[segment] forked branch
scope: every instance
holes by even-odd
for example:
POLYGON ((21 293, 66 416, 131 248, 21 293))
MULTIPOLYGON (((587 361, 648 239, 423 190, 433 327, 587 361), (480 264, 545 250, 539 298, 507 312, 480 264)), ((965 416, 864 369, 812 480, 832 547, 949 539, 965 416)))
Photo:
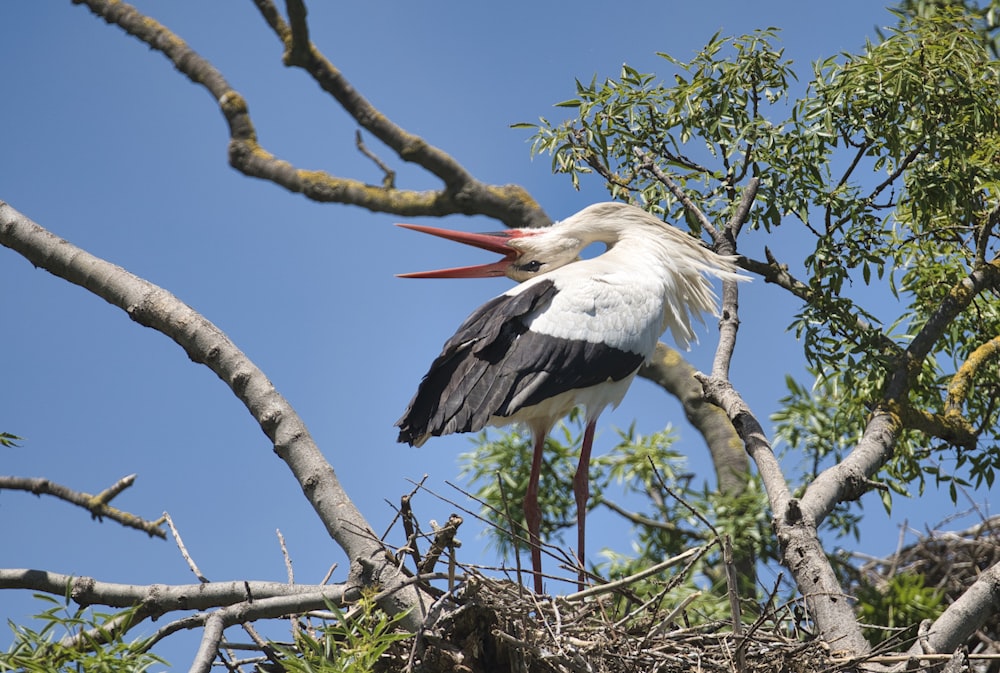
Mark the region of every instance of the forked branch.
POLYGON ((308 40, 304 9, 294 12, 290 27, 270 0, 256 0, 257 7, 286 48, 285 62, 305 69, 359 124, 392 149, 400 159, 420 165, 442 181, 443 189, 427 191, 403 190, 390 185, 374 186, 352 178, 336 176, 324 171, 298 168, 272 154, 259 143, 246 100, 232 87, 220 71, 168 28, 125 3, 113 0, 72 0, 78 4, 85 4, 94 14, 119 27, 169 59, 176 68, 192 82, 206 88, 218 105, 229 127, 229 161, 233 167, 246 175, 267 180, 317 201, 356 205, 370 210, 407 216, 486 215, 513 227, 540 226, 550 223, 548 216, 524 189, 516 185, 490 185, 479 182, 449 155, 396 125, 369 103, 308 40))
POLYGON ((134 320, 167 336, 181 346, 193 362, 203 364, 213 371, 243 403, 273 444, 274 451, 288 466, 331 536, 343 549, 352 563, 352 582, 359 585, 378 584, 387 591, 382 607, 390 614, 410 610, 404 625, 416 629, 420 624, 428 601, 386 558, 383 547, 367 522, 343 489, 332 467, 317 447, 304 423, 293 408, 277 391, 261 370, 216 326, 167 291, 79 248, 47 231, 0 200, 0 244, 18 252, 36 266, 84 288, 125 311, 134 320))
POLYGON ((101 520, 106 517, 124 526, 133 528, 154 536, 165 539, 166 535, 161 526, 164 522, 162 517, 153 521, 146 520, 138 516, 111 506, 110 501, 122 491, 134 483, 136 474, 124 477, 108 488, 96 495, 78 491, 44 478, 31 478, 11 476, 0 476, 0 490, 18 490, 25 491, 38 495, 50 495, 80 507, 89 511, 94 519, 101 520))

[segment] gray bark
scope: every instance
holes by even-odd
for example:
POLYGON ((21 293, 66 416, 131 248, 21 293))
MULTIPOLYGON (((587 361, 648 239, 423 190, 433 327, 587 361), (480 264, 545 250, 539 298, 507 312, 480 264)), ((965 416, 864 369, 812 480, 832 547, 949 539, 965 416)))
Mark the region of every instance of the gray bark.
POLYGON ((275 452, 287 464, 330 535, 344 550, 351 562, 351 582, 360 585, 379 585, 383 590, 381 605, 391 615, 410 609, 404 625, 414 630, 420 627, 431 600, 421 592, 388 560, 378 537, 343 489, 334 470, 316 445, 303 421, 257 366, 216 326, 167 291, 79 248, 47 231, 4 202, 0 201, 0 244, 16 251, 35 265, 86 289, 124 311, 135 321, 166 335, 184 349, 190 359, 211 369, 243 403, 272 443, 275 452))

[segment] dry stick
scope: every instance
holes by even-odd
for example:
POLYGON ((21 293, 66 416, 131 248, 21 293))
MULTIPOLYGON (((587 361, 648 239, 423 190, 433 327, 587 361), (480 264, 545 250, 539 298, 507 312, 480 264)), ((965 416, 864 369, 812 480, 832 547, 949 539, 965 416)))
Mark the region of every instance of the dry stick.
MULTIPOLYGON (((176 543, 182 555, 191 570, 201 582, 206 584, 210 582, 201 572, 196 563, 184 544, 180 534, 168 513, 164 512, 163 517, 170 529, 176 543)), ((277 663, 277 657, 275 652, 257 632, 250 622, 242 622, 241 625, 254 642, 258 645, 269 660, 277 663)), ((245 582, 248 601, 252 601, 249 584, 245 582)), ((206 622, 206 634, 203 638, 203 644, 208 636, 208 622, 206 622)), ((193 671, 198 664, 197 654, 196 659, 192 666, 193 671)), ((217 642, 221 642, 221 632, 218 637, 217 642)), ((284 550, 284 542, 282 538, 282 547, 284 550)), ((279 538, 282 536, 278 531, 279 538)), ((289 572, 291 577, 290 565, 289 572)))
POLYGON ((503 481, 502 475, 498 472, 496 476, 506 519, 510 528, 511 539, 514 547, 514 553, 515 565, 519 594, 523 595, 523 588, 524 588, 520 555, 520 536, 514 532, 514 520, 510 514, 509 503, 503 481))
MULTIPOLYGON (((378 540, 384 541, 395 525, 396 521, 401 517, 401 510, 395 508, 389 500, 385 500, 386 504, 395 510, 395 515, 386 528, 385 532, 381 536, 378 540)), ((410 482, 415 484, 415 486, 411 492, 403 497, 410 499, 419 491, 428 478, 428 474, 424 474, 419 482, 410 482)))
MULTIPOLYGON (((660 635, 665 632, 667 627, 689 604, 702 595, 702 591, 696 591, 685 598, 665 617, 659 623, 648 635, 655 637, 660 635)), ((644 641, 647 639, 644 636, 644 641)))
POLYGON ((124 490, 132 485, 136 478, 137 474, 132 474, 122 478, 100 493, 93 497, 94 500, 102 505, 107 505, 118 495, 124 490))
MULTIPOLYGON (((565 564, 575 569, 575 565, 567 552, 551 544, 542 542, 540 546, 543 552, 561 564, 565 564)), ((434 491, 425 487, 424 490, 446 503, 455 507, 479 521, 493 527, 498 526, 477 513, 434 491)), ((498 515, 503 513, 450 481, 445 481, 446 484, 468 498, 498 515)), ((563 577, 543 573, 544 578, 568 583, 574 581, 563 577)), ((523 537, 518 536, 519 541, 529 545, 528 540, 523 537)))
POLYGON ((320 583, 321 585, 325 585, 331 579, 333 574, 337 568, 339 564, 335 562, 330 567, 327 572, 324 576, 320 583))
POLYGON ((456 550, 458 546, 458 542, 453 540, 448 543, 448 554, 449 558, 448 565, 448 591, 451 592, 455 590, 456 583, 457 569, 458 564, 456 556, 456 550))
POLYGON ((182 539, 169 514, 170 513, 164 512, 163 517, 171 532, 177 546, 184 559, 193 573, 201 583, 209 583, 209 580, 203 575, 184 544, 182 539))
POLYGON ((413 514, 411 505, 412 493, 401 496, 400 504, 400 508, 397 516, 401 519, 405 538, 404 548, 398 551, 401 564, 402 562, 403 552, 409 552, 413 560, 415 569, 419 572, 422 567, 423 561, 420 554, 418 546, 419 526, 416 522, 413 514))
POLYGON ((735 567, 733 561, 733 550, 730 534, 725 534, 724 539, 723 554, 725 565, 727 584, 727 591, 730 603, 734 635, 738 637, 742 634, 742 630, 741 613, 738 594, 736 589, 737 585, 737 579, 735 573, 735 567))
POLYGON ((166 539, 166 533, 161 529, 162 520, 148 521, 135 515, 110 506, 106 503, 120 491, 132 485, 137 475, 129 475, 116 482, 112 487, 95 496, 85 492, 77 491, 43 478, 30 478, 10 476, 0 476, 0 490, 14 490, 25 491, 38 495, 50 495, 88 510, 95 519, 102 520, 105 516, 124 526, 134 528, 150 535, 166 539))
POLYGON ((463 522, 462 517, 456 514, 451 514, 445 525, 435 529, 435 536, 422 564, 418 568, 418 573, 425 574, 432 572, 443 551, 447 548, 455 544, 455 536, 459 527, 463 522))
POLYGON ((286 569, 288 584, 292 585, 295 584, 294 577, 294 573, 291 559, 283 536, 280 529, 276 529, 276 533, 286 569))
POLYGON ((737 587, 737 581, 733 556, 731 536, 727 533, 724 537, 723 554, 727 586, 727 593, 730 605, 734 640, 736 644, 736 666, 738 671, 742 673, 745 669, 745 641, 742 636, 741 612, 737 587))
POLYGON ((594 596, 610 592, 638 581, 673 566, 686 561, 693 556, 702 554, 715 543, 710 543, 704 546, 690 549, 678 555, 626 577, 564 596, 563 600, 570 602, 582 600, 594 596))
MULTIPOLYGON (((294 572, 292 562, 283 536, 280 529, 276 529, 276 533, 286 569, 287 577, 289 585, 294 585, 294 572)), ((300 625, 296 615, 289 615, 291 631, 295 641, 298 641, 300 634, 300 625)))
POLYGON ((356 145, 359 151, 365 156, 371 160, 382 170, 384 174, 382 186, 386 189, 394 189, 396 173, 376 155, 367 146, 364 142, 362 134, 359 129, 356 133, 356 145))

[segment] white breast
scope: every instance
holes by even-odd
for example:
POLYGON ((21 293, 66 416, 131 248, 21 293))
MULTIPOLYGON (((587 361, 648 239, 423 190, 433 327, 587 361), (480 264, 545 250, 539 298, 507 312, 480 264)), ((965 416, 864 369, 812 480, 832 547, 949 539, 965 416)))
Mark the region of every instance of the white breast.
MULTIPOLYGON (((603 344, 650 358, 663 329, 663 288, 655 279, 621 270, 601 263, 602 257, 576 263, 540 277, 554 280, 559 291, 549 306, 533 315, 527 323, 531 330, 556 337, 603 344)), ((514 288, 508 294, 522 291, 536 280, 532 279, 514 288)))

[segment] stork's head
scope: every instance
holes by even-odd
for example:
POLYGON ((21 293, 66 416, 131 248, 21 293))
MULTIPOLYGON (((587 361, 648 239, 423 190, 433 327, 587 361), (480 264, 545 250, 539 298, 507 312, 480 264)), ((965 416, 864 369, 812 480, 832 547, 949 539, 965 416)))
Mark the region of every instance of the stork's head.
POLYGON ((518 282, 546 273, 577 260, 580 251, 584 246, 584 241, 557 231, 554 227, 534 229, 514 229, 489 233, 469 233, 411 224, 400 224, 401 227, 459 242, 503 255, 502 259, 488 264, 444 269, 433 271, 398 274, 401 278, 470 278, 506 276, 518 282))

